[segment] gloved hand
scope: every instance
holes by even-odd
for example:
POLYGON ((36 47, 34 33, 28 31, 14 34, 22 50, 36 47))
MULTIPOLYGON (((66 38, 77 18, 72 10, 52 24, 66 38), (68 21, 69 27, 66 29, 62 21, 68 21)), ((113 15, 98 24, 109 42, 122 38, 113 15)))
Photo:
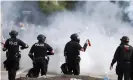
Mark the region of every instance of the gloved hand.
POLYGON ((35 61, 34 57, 31 58, 33 62, 35 61))
POLYGON ((48 52, 45 54, 50 55, 54 55, 54 53, 52 52, 48 52))
POLYGON ((113 68, 113 63, 111 63, 110 68, 111 71, 113 68))
POLYGON ((26 48, 30 47, 26 44, 25 47, 26 48))
POLYGON ((34 57, 30 52, 28 55, 31 59, 33 61, 34 61, 34 57))
POLYGON ((23 46, 25 47, 20 47, 21 51, 22 50, 29 47, 28 45, 23 46))
POLYGON ((85 43, 88 44, 88 40, 90 39, 87 39, 85 43))
POLYGON ((20 47, 21 50, 26 49, 24 47, 20 47))
POLYGON ((32 59, 33 65, 33 66, 37 64, 36 63, 35 59, 32 59))
POLYGON ((113 68, 112 64, 110 67, 110 70, 114 69, 113 68))
POLYGON ((6 51, 8 49, 4 48, 3 47, 3 51, 6 51))
POLYGON ((90 40, 88 39, 87 38, 86 43, 87 45, 91 46, 90 40))

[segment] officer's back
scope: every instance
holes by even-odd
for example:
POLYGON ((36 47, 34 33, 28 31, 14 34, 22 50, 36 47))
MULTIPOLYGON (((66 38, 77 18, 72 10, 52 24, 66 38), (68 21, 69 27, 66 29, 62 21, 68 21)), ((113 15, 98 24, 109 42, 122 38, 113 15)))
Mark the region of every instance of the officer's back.
POLYGON ((122 62, 130 62, 131 57, 133 53, 133 47, 131 45, 124 43, 120 45, 119 48, 120 49, 119 54, 119 61, 117 61, 121 63, 122 62))
POLYGON ((34 52, 34 58, 43 57, 47 56, 47 51, 53 52, 51 51, 53 50, 51 46, 50 46, 46 43, 44 42, 46 37, 43 35, 38 35, 37 39, 40 40, 32 46, 30 52, 29 56, 33 55, 34 52))
POLYGON ((7 45, 6 45, 8 49, 9 52, 13 53, 18 52, 19 48, 19 44, 18 46, 19 42, 19 40, 18 39, 10 38, 6 41, 8 41, 7 45))
POLYGON ((77 34, 73 34, 69 37, 71 38, 71 42, 70 40, 65 46, 64 52, 64 56, 71 57, 77 57, 80 53, 81 48, 82 49, 81 45, 79 44, 80 40, 78 35, 77 34))
POLYGON ((7 51, 6 54, 7 58, 8 59, 3 62, 5 67, 8 72, 8 79, 11 80, 15 80, 16 74, 16 72, 19 68, 19 63, 21 56, 19 53, 19 46, 21 46, 21 49, 25 49, 28 48, 28 45, 22 41, 20 39, 16 38, 18 34, 19 33, 15 30, 13 30, 8 34, 12 37, 8 39, 7 39, 4 45, 3 50, 3 51, 7 51))
POLYGON ((64 51, 65 61, 66 63, 61 66, 61 68, 64 74, 68 74, 72 75, 70 74, 79 75, 80 73, 80 63, 79 65, 81 58, 80 60, 80 56, 78 55, 80 55, 80 51, 84 51, 83 52, 85 51, 87 47, 87 43, 86 42, 82 48, 80 44, 79 45, 80 39, 77 33, 75 33, 70 36, 71 40, 71 41, 68 42, 65 46, 64 51))
POLYGON ((37 37, 38 42, 34 44, 33 45, 30 50, 29 55, 29 56, 33 61, 33 70, 35 70, 35 72, 33 71, 34 72, 29 72, 29 74, 36 74, 36 77, 40 76, 39 75, 40 70, 41 68, 41 75, 46 75, 47 71, 47 67, 49 66, 47 66, 49 61, 49 57, 47 56, 49 52, 49 54, 54 54, 53 51, 52 47, 46 43, 45 42, 46 37, 42 34, 39 34, 37 37))
POLYGON ((38 57, 42 57, 46 56, 47 50, 50 50, 49 45, 46 43, 40 42, 38 42, 34 44, 33 47, 34 56, 35 58, 38 57))
POLYGON ((4 45, 3 51, 7 50, 7 48, 9 53, 11 53, 7 56, 15 56, 17 52, 18 54, 19 51, 19 46, 21 46, 21 49, 26 48, 29 46, 27 45, 22 41, 20 39, 16 38, 16 34, 17 36, 18 34, 19 33, 14 30, 13 30, 9 33, 11 37, 12 38, 7 39, 4 45))
POLYGON ((71 40, 73 41, 69 41, 66 45, 67 56, 75 56, 79 55, 80 51, 79 51, 81 48, 78 42, 71 40))

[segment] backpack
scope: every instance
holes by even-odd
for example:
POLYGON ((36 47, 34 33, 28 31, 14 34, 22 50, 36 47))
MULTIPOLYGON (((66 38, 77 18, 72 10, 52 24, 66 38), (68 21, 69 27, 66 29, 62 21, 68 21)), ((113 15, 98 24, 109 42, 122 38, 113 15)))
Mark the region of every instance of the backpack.
POLYGON ((68 74, 68 67, 67 63, 63 63, 60 68, 61 68, 61 69, 64 74, 68 74))
POLYGON ((26 75, 26 77, 35 78, 39 77, 38 76, 34 68, 31 68, 26 75))

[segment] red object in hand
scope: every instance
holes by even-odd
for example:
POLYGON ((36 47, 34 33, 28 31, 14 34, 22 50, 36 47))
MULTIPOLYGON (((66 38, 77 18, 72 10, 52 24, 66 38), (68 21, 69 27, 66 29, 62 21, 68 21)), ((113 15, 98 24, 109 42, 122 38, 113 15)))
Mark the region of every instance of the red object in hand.
POLYGON ((5 44, 1 42, 2 46, 5 47, 5 44))
POLYGON ((90 40, 88 40, 88 45, 91 46, 90 40))

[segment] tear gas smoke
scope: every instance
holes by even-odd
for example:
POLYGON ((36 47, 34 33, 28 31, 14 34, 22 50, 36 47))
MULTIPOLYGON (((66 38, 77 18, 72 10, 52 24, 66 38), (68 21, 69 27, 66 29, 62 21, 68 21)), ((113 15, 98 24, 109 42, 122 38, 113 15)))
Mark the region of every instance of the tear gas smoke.
MULTIPOLYGON (((86 52, 81 52, 81 64, 80 62, 81 68, 81 74, 88 75, 89 73, 94 74, 103 74, 109 71, 109 67, 115 51, 120 42, 120 38, 125 35, 129 36, 130 40, 130 44, 133 44, 133 38, 132 33, 133 35, 133 29, 129 24, 125 23, 121 20, 121 14, 120 16, 121 9, 116 5, 106 1, 89 1, 83 6, 78 6, 75 10, 71 12, 67 11, 60 12, 52 15, 53 16, 50 16, 48 20, 49 20, 51 24, 47 26, 45 25, 38 25, 27 23, 26 22, 25 28, 27 28, 23 31, 19 33, 21 39, 31 46, 37 41, 36 38, 39 33, 43 33, 47 38, 47 43, 48 43, 53 47, 55 51, 55 55, 50 57, 49 69, 48 71, 57 73, 61 73, 60 66, 64 61, 63 52, 65 44, 70 40, 70 35, 75 32, 79 33, 79 35, 81 39, 81 45, 83 45, 86 39, 90 39, 92 46, 87 48, 86 52)), ((3 34, 7 39, 8 32, 15 27, 19 30, 18 26, 13 25, 15 24, 10 23, 11 21, 14 22, 14 21, 19 15, 19 11, 22 6, 20 5, 19 7, 15 4, 22 4, 20 3, 22 2, 16 3, 18 2, 3 2, 2 7, 3 25, 2 30, 3 28, 3 34)), ((26 69, 32 67, 32 62, 28 56, 29 49, 28 49, 21 51, 22 56, 20 66, 22 69, 26 69)), ((44 19, 40 18, 43 16, 41 16, 37 13, 40 10, 36 10, 33 12, 37 11, 35 13, 31 12, 36 16, 37 16, 39 21, 43 21, 44 19)), ((5 55, 6 54, 2 53, 2 61, 6 60, 5 59, 5 55)))

